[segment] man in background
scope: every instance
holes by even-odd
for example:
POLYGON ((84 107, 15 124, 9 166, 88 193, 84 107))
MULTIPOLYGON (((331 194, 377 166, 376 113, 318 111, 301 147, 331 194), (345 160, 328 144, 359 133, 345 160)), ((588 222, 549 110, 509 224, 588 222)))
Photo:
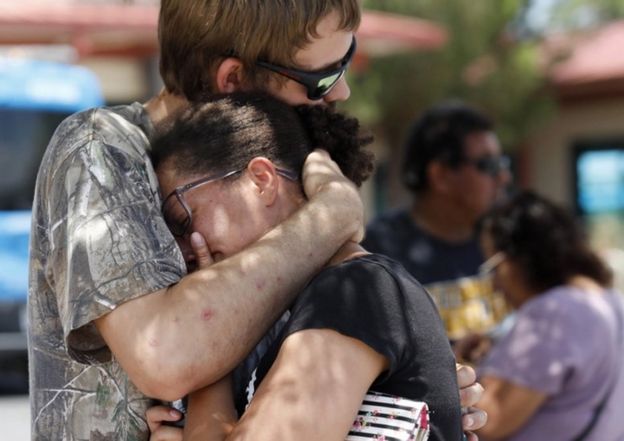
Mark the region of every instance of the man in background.
POLYGON ((444 102, 428 109, 413 123, 405 147, 402 175, 403 182, 413 195, 410 207, 383 214, 369 224, 363 245, 369 250, 387 255, 403 264, 409 272, 427 288, 437 303, 451 339, 458 338, 468 331, 489 328, 505 313, 502 298, 492 293, 491 284, 479 275, 479 267, 484 261, 475 232, 479 218, 503 196, 511 178, 508 161, 501 153, 501 148, 492 123, 483 113, 461 102, 444 102))

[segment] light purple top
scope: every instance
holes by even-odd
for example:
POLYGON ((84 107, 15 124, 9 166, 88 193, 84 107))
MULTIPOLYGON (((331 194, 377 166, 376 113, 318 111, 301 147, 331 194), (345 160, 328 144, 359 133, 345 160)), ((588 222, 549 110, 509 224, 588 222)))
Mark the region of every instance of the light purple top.
POLYGON ((479 375, 492 375, 523 386, 546 393, 549 398, 523 428, 507 440, 512 441, 570 441, 586 427, 596 407, 606 395, 608 389, 613 389, 608 404, 603 410, 598 422, 586 440, 591 441, 624 441, 624 366, 621 331, 622 311, 621 296, 616 293, 593 295, 576 288, 561 286, 550 290, 524 304, 516 313, 516 321, 513 327, 495 346, 479 369, 479 375))

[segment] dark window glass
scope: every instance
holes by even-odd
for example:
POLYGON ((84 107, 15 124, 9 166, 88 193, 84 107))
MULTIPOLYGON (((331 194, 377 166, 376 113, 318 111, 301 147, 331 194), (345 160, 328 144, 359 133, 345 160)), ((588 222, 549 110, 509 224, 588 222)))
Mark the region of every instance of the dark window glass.
POLYGON ((23 210, 31 208, 37 171, 44 151, 51 136, 58 125, 68 114, 41 111, 9 109, 0 109, 0 211, 11 210, 23 210))

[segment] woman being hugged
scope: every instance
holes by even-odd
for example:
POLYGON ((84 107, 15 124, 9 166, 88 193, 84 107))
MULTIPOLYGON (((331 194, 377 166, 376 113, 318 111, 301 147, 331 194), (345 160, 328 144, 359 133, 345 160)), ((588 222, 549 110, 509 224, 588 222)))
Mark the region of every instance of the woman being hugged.
MULTIPOLYGON (((350 431, 382 433, 401 422, 400 417, 374 422, 366 415, 357 416, 366 393, 372 391, 426 403, 430 411, 430 422, 424 418, 415 422, 422 438, 438 441, 458 441, 462 440, 461 413, 454 357, 434 303, 421 286, 400 265, 383 256, 368 253, 356 243, 348 241, 303 289, 275 332, 277 336, 257 364, 234 388, 229 375, 215 385, 190 395, 184 439, 273 441, 278 440, 343 441, 350 431)), ((300 175, 306 156, 321 144, 349 179, 359 186, 373 171, 372 155, 362 149, 371 139, 360 134, 358 122, 323 106, 294 108, 265 95, 237 94, 213 98, 187 112, 154 145, 154 161, 164 196, 163 213, 191 265, 193 258, 189 232, 201 232, 215 261, 233 255, 290 216, 305 200, 300 175)), ((203 311, 208 333, 211 320, 219 319, 203 311)), ((272 277, 270 260, 266 262, 266 278, 272 277)), ((257 280, 258 290, 265 281, 257 280)))

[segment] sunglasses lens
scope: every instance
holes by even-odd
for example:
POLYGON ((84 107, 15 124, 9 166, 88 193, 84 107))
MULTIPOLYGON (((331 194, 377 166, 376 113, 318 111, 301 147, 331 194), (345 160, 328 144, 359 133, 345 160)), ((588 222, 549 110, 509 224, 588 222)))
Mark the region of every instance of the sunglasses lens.
POLYGON ((509 158, 502 156, 500 157, 486 157, 479 160, 475 163, 476 168, 480 171, 484 173, 492 176, 496 176, 502 172, 503 170, 507 170, 509 167, 509 158))
POLYGON ((334 70, 326 70, 322 72, 312 72, 289 68, 261 60, 256 61, 257 65, 277 73, 306 86, 308 100, 318 100, 328 94, 341 78, 347 70, 355 52, 357 45, 355 38, 353 38, 351 45, 348 51, 340 62, 339 67, 334 70))
POLYGON ((494 158, 483 158, 476 163, 477 169, 483 173, 490 175, 496 175, 498 172, 498 165, 494 158))
POLYGON ((329 93, 336 84, 344 74, 344 70, 325 77, 319 79, 315 87, 308 87, 308 98, 312 100, 316 100, 320 99, 329 93))

